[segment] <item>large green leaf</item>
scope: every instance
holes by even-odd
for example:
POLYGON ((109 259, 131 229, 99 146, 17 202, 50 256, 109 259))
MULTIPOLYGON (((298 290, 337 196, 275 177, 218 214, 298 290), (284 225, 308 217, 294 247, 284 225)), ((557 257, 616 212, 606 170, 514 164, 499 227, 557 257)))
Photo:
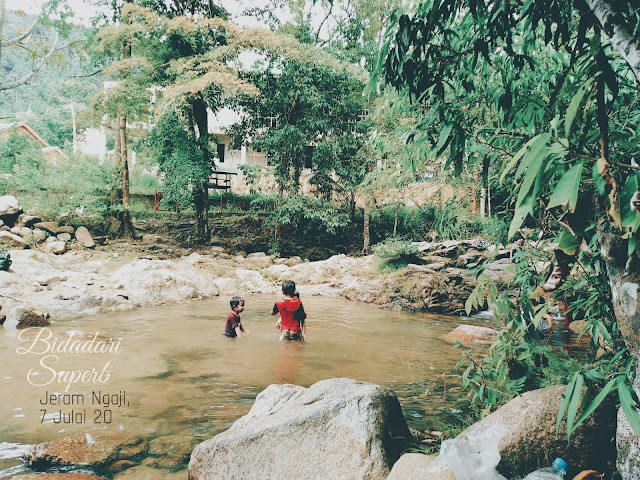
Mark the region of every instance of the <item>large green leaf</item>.
POLYGON ((638 183, 636 175, 630 175, 628 178, 621 191, 621 217, 622 227, 633 227, 636 221, 637 212, 631 209, 630 203, 633 196, 638 188, 638 183))
POLYGON ((544 133, 537 136, 535 142, 533 142, 531 146, 525 153, 516 172, 515 178, 517 179, 527 171, 529 167, 540 154, 542 151, 546 157, 548 147, 547 144, 550 138, 550 133, 544 133))
POLYGON ((556 423, 556 434, 558 433, 561 423, 573 394, 574 389, 578 372, 576 372, 568 384, 562 396, 562 400, 560 404, 557 418, 556 423))
POLYGON ((562 205, 568 205, 569 212, 574 212, 576 206, 584 161, 581 161, 569 169, 562 177, 554 189, 547 207, 548 209, 562 205))
POLYGON ((527 216, 533 212, 533 203, 535 199, 533 195, 529 194, 516 206, 515 212, 509 229, 508 236, 509 239, 512 238, 521 226, 527 216))
POLYGON ((575 376, 576 378, 574 389, 572 393, 571 397, 567 411, 567 417, 566 421, 567 425, 567 439, 569 440, 570 436, 570 432, 575 428, 575 423, 574 423, 582 398, 584 381, 584 377, 580 372, 576 372, 575 376))
POLYGON ((562 251, 569 255, 575 255, 576 252, 581 243, 581 239, 575 235, 568 229, 564 228, 559 239, 557 248, 562 251))
POLYGON ((542 135, 549 135, 547 134, 541 134, 532 138, 524 145, 508 163, 504 168, 502 173, 500 177, 500 184, 504 181, 505 176, 513 169, 518 162, 531 148, 534 143, 536 144, 542 135))
POLYGON ((580 87, 572 99, 567 110, 565 120, 565 137, 569 137, 571 130, 572 125, 579 108, 586 93, 589 89, 593 81, 594 77, 591 77, 580 87))
POLYGON ((588 406, 587 406, 582 414, 574 424, 569 428, 568 426, 568 436, 590 415, 594 412, 596 408, 600 405, 613 388, 617 380, 616 378, 612 378, 607 384, 598 394, 588 406))
POLYGON ((618 391, 620 403, 627 419, 636 434, 640 436, 640 417, 638 413, 637 408, 630 391, 630 386, 624 381, 624 377, 619 377, 618 384, 618 391))

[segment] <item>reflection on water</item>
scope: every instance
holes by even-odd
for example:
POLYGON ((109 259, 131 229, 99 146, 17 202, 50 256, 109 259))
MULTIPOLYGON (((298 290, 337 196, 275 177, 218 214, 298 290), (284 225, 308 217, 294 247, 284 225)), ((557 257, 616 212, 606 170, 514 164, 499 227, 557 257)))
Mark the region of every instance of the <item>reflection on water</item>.
MULTIPOLYGON (((0 441, 33 444, 94 428, 109 427, 139 432, 151 438, 161 438, 164 445, 182 444, 187 454, 175 457, 176 464, 186 465, 191 446, 226 429, 238 418, 248 412, 257 394, 271 383, 292 383, 307 386, 326 378, 347 377, 388 386, 398 395, 409 425, 422 429, 442 429, 438 422, 456 409, 455 381, 441 374, 452 369, 461 353, 439 339, 461 322, 461 318, 380 310, 365 305, 332 298, 302 297, 308 314, 308 342, 278 342, 279 332, 275 327, 276 318, 269 315, 273 301, 272 297, 254 296, 247 298, 242 324, 252 333, 234 340, 221 335, 229 308, 228 299, 223 298, 183 305, 59 321, 50 327, 53 341, 61 342, 74 330, 74 338, 87 342, 98 332, 98 340, 120 342, 123 349, 118 353, 61 353, 45 359, 46 353, 17 354, 16 349, 28 345, 11 332, 0 330, 0 441), (86 423, 64 423, 63 415, 72 411, 86 410, 86 423), (106 369, 110 376, 104 383, 83 384, 81 374, 94 379, 106 369), (69 385, 52 380, 52 370, 65 372, 66 381, 80 379, 69 385), (125 395, 125 405, 119 406, 117 399, 125 395), (109 406, 104 401, 105 395, 112 399, 109 406)), ((483 321, 466 319, 464 323, 483 325, 483 321)))

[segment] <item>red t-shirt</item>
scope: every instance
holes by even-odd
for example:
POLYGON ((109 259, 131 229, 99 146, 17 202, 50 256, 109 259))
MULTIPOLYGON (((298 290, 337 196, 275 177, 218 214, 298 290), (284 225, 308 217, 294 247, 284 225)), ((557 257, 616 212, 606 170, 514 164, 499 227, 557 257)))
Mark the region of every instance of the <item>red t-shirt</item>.
POLYGON ((231 312, 228 317, 225 324, 225 328, 222 333, 227 336, 236 338, 237 334, 234 328, 239 327, 241 331, 245 331, 242 326, 240 317, 233 312, 231 312))
POLYGON ((285 298, 276 301, 274 310, 280 313, 282 321, 281 324, 281 330, 287 330, 295 332, 299 332, 301 330, 299 321, 295 317, 296 310, 300 307, 301 303, 300 299, 296 298, 290 299, 285 298))

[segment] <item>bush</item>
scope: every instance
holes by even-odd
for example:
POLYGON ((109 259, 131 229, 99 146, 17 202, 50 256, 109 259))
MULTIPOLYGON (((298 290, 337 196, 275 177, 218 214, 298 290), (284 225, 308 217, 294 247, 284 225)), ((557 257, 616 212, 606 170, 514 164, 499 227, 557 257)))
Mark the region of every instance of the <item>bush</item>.
POLYGON ((383 242, 376 244, 373 248, 373 252, 379 260, 378 267, 383 271, 390 271, 402 268, 407 265, 410 261, 414 260, 418 251, 416 246, 410 242, 396 237, 391 237, 383 242))

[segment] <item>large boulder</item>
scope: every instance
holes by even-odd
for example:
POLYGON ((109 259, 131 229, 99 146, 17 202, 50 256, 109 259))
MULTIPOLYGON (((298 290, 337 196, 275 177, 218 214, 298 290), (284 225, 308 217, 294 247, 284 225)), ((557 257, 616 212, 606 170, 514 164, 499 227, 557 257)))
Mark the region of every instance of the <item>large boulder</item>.
POLYGON ((125 431, 115 430, 92 430, 88 432, 76 434, 34 446, 24 458, 28 466, 36 470, 49 469, 54 466, 88 466, 107 467, 117 461, 135 457, 145 452, 147 448, 147 444, 142 437, 125 431))
POLYGON ((359 479, 377 480, 387 476, 391 466, 398 458, 411 437, 395 394, 385 387, 344 378, 321 381, 308 388, 292 385, 271 385, 259 394, 250 412, 234 423, 230 429, 197 446, 192 453, 189 465, 189 480, 196 480, 264 478, 322 480, 332 478, 344 480, 359 479), (237 461, 244 458, 251 461, 237 461))
POLYGON ((46 231, 50 233, 51 234, 57 234, 57 230, 59 226, 58 222, 38 222, 33 225, 34 228, 38 228, 46 231))
POLYGON ((76 230, 75 234, 77 241, 81 244, 86 248, 93 248, 96 244, 87 228, 82 226, 76 230))
POLYGON ((0 196, 0 217, 12 217, 13 222, 23 210, 18 201, 14 196, 8 195, 0 196))
POLYGON ((463 346, 468 347, 475 345, 489 345, 498 337, 499 332, 492 328, 486 327, 462 324, 458 326, 454 330, 443 336, 443 340, 449 343, 453 344, 459 341, 463 346))
POLYGON ((566 386, 551 386, 543 389, 527 392, 515 398, 482 420, 460 434, 459 437, 468 436, 478 429, 483 429, 491 425, 505 425, 507 428, 499 443, 500 462, 497 468, 501 473, 509 478, 519 476, 523 474, 551 464, 556 457, 562 457, 570 463, 570 469, 566 478, 571 478, 581 470, 594 469, 600 471, 612 471, 615 460, 616 450, 614 441, 616 433, 615 429, 616 411, 612 404, 604 403, 573 432, 569 444, 567 440, 566 422, 562 422, 558 434, 555 433, 558 410, 566 386))
POLYGON ((25 248, 27 244, 25 240, 20 236, 10 232, 4 231, 0 231, 0 244, 7 244, 15 248, 21 249, 25 248))
POLYGON ((427 455, 419 453, 406 453, 395 463, 387 479, 388 480, 456 480, 456 477, 449 467, 445 466, 439 468, 432 472, 426 472, 437 457, 433 455, 427 455))

